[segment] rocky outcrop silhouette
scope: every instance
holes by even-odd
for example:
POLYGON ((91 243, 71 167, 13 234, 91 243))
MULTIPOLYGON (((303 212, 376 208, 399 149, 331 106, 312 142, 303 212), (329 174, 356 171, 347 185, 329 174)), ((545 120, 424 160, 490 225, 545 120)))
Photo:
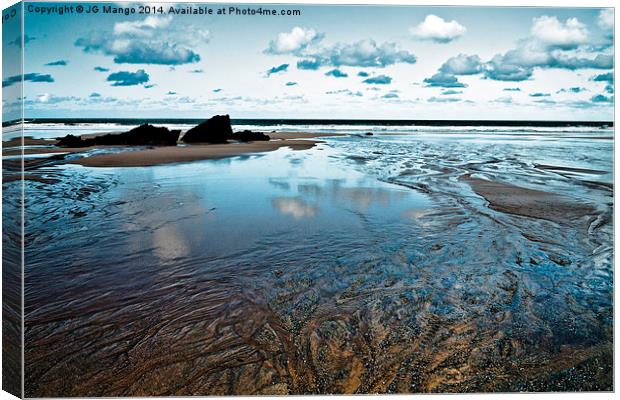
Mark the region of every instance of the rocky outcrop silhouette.
POLYGON ((233 133, 232 130, 229 115, 217 115, 187 131, 181 141, 188 143, 226 143, 233 133))
POLYGON ((138 146, 142 145, 159 146, 176 146, 181 130, 170 130, 165 127, 158 127, 148 124, 144 124, 129 131, 117 134, 107 134, 84 139, 70 134, 59 140, 57 145, 63 147, 85 147, 107 145, 115 145, 138 146))
POLYGON ((243 131, 234 133, 230 138, 234 140, 245 142, 256 141, 269 141, 270 137, 261 132, 255 132, 248 130, 243 131))

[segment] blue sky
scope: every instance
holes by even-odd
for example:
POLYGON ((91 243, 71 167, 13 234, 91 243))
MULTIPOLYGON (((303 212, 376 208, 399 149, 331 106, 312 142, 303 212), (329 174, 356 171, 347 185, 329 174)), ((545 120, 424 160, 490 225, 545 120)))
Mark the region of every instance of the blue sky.
MULTIPOLYGON (((340 118, 598 120, 613 120, 613 11, 597 9, 369 6, 275 5, 276 9, 300 9, 301 16, 169 15, 41 15, 25 11, 25 104, 26 117, 205 117, 221 112, 237 118, 340 118)), ((3 88, 13 88, 11 69, 3 70, 3 88)), ((10 47, 18 35, 3 32, 3 47, 10 47)), ((217 9, 218 4, 197 4, 217 9)))

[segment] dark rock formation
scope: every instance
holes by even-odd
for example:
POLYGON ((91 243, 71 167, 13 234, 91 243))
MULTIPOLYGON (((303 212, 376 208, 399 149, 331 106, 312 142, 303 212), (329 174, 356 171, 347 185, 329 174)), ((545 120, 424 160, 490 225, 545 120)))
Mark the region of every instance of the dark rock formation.
POLYGON ((187 143, 226 143, 233 133, 232 130, 229 115, 217 115, 189 130, 184 135, 182 140, 187 143))
POLYGON ((248 130, 243 131, 234 133, 229 139, 245 142, 256 141, 269 141, 270 137, 261 132, 255 132, 248 130))
POLYGON ((85 147, 84 142, 80 137, 69 134, 62 138, 57 142, 57 145, 63 147, 85 147))
POLYGON ((180 134, 180 130, 170 130, 165 127, 156 127, 149 124, 144 124, 129 131, 118 134, 108 134, 85 139, 72 135, 68 135, 58 141, 57 145, 63 147, 83 147, 107 145, 117 145, 138 146, 142 145, 163 146, 172 146, 176 145, 180 134))

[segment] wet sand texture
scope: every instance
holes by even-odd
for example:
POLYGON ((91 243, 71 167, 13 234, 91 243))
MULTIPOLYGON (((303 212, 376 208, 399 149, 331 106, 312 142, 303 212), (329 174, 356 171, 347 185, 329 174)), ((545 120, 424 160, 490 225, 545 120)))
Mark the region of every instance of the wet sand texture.
POLYGON ((576 224, 582 218, 593 214, 595 210, 591 205, 577 202, 564 196, 537 190, 530 189, 490 180, 475 178, 470 175, 464 175, 460 179, 469 184, 475 193, 485 198, 489 203, 489 208, 501 212, 534 218, 542 219, 565 224, 576 224))
MULTIPOLYGON (((591 189, 605 201, 590 197, 581 182, 566 179, 554 185, 564 167, 547 168, 523 161, 529 146, 514 160, 514 143, 504 147, 461 148, 462 141, 443 142, 418 140, 412 135, 410 143, 386 140, 338 141, 338 154, 349 159, 334 158, 328 146, 309 152, 282 151, 225 162, 200 165, 107 170, 91 168, 47 168, 75 159, 79 154, 26 159, 27 175, 59 179, 57 185, 26 181, 31 201, 25 250, 29 265, 25 291, 25 393, 26 397, 304 394, 367 393, 571 391, 613 390, 613 291, 611 193, 598 187, 591 189), (433 202, 404 218, 352 208, 345 200, 360 184, 344 188, 332 171, 358 167, 368 162, 364 172, 402 171, 393 182, 428 196, 433 202), (258 242, 247 242, 235 216, 247 211, 248 224, 261 225, 253 218, 270 214, 260 204, 297 217, 270 233, 258 230, 258 242), (247 170, 280 185, 272 193, 245 183, 247 170), (317 173, 302 174, 308 182, 286 175, 306 165, 317 166, 318 155, 330 160, 317 173), (242 207, 227 197, 218 205, 203 194, 220 190, 251 202, 242 207), (316 178, 337 189, 340 197, 329 197, 321 204, 316 178), (239 246, 215 251, 228 230, 239 246), (542 177, 547 179, 549 191, 527 189, 542 177), (208 236, 201 236, 219 217, 222 223, 208 236), (558 184, 576 191, 559 196, 558 184), (507 185, 522 174, 533 178, 507 185), (497 177, 497 182, 473 177, 481 175, 497 177), (600 218, 585 231, 593 213, 600 218), (229 168, 253 161, 248 169, 229 168), (590 198, 595 207, 577 199, 590 198), (327 204, 340 205, 332 213, 327 204), (233 192, 221 184, 236 185, 233 192)), ((98 154, 82 160, 98 166, 145 165, 216 158, 276 149, 313 147, 312 137, 269 133, 274 140, 262 143, 182 146, 166 149, 126 148, 123 154, 98 154)), ((571 153, 555 147, 548 159, 559 159, 571 153)), ((18 185, 6 184, 4 189, 18 191, 18 185)), ((11 159, 4 167, 19 168, 11 159)))

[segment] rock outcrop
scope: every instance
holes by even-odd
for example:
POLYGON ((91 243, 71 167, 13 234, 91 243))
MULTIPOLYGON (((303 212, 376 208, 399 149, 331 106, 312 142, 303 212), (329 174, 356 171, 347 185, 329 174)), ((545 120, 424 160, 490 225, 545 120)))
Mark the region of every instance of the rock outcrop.
POLYGON ((269 141, 270 137, 261 132, 255 132, 248 130, 243 131, 234 133, 230 138, 230 139, 239 141, 243 142, 258 141, 269 141))
POLYGON ((161 146, 176 146, 181 130, 170 130, 165 127, 158 127, 148 124, 144 124, 129 131, 118 134, 107 134, 84 139, 73 135, 68 135, 58 141, 57 145, 63 147, 83 147, 109 145, 142 146, 140 145, 161 146))
POLYGON ((183 137, 182 140, 187 143, 226 143, 233 133, 232 130, 229 115, 217 115, 187 131, 183 137))

